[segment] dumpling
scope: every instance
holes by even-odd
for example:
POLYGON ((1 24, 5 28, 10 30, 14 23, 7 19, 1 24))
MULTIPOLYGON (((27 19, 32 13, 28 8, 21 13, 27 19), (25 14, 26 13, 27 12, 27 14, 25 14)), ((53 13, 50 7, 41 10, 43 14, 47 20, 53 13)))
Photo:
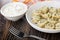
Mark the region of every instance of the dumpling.
POLYGON ((39 16, 40 14, 41 13, 34 12, 33 11, 32 16, 39 16))
POLYGON ((49 12, 47 13, 49 18, 53 17, 52 16, 52 13, 49 12))
POLYGON ((60 22, 60 19, 57 21, 60 22))
POLYGON ((47 6, 41 8, 42 13, 47 13, 49 9, 48 8, 47 6))
POLYGON ((39 14, 43 17, 41 18, 48 18, 48 14, 39 14))
POLYGON ((55 29, 60 29, 60 23, 57 23, 55 29))
POLYGON ((45 26, 45 28, 50 29, 54 29, 54 24, 50 23, 47 23, 45 26))
POLYGON ((37 24, 39 27, 44 28, 44 25, 48 22, 44 19, 41 19, 37 24))
POLYGON ((58 21, 51 20, 48 22, 54 24, 58 21))
POLYGON ((52 17, 55 18, 60 18, 60 13, 56 13, 58 14, 53 14, 52 17))
POLYGON ((32 22, 35 23, 36 23, 40 20, 40 16, 33 16, 32 18, 32 22))
POLYGON ((60 13, 60 8, 57 9, 58 13, 60 13))
POLYGON ((48 13, 42 15, 42 17, 48 19, 46 18, 51 18, 51 13, 48 12, 48 13))
POLYGON ((57 9, 52 7, 49 9, 50 14, 51 13, 56 13, 57 11, 57 9))

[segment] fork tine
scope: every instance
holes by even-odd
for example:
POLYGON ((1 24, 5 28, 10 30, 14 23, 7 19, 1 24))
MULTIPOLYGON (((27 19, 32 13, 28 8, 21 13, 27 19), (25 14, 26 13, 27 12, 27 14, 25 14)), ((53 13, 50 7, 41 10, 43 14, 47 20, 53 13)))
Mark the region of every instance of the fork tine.
POLYGON ((18 35, 20 31, 19 31, 13 27, 10 27, 9 30, 12 34, 18 35))
POLYGON ((15 31, 13 32, 21 32, 19 31, 13 27, 11 28, 15 31))
POLYGON ((23 35, 22 34, 22 33, 13 27, 10 27, 9 30, 11 33, 17 37, 22 39, 22 37, 18 37, 23 35), (22 35, 20 35, 20 34, 21 34, 22 35))

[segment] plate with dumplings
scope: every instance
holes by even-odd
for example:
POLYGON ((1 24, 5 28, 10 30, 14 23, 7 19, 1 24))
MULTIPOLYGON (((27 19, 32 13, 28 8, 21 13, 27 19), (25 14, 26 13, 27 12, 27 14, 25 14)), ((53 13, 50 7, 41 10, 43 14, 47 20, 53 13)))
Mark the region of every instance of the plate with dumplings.
POLYGON ((26 13, 26 18, 29 24, 35 29, 42 32, 49 33, 59 33, 60 31, 60 2, 56 1, 46 1, 42 2, 37 2, 37 3, 32 5, 32 7, 31 5, 26 13))

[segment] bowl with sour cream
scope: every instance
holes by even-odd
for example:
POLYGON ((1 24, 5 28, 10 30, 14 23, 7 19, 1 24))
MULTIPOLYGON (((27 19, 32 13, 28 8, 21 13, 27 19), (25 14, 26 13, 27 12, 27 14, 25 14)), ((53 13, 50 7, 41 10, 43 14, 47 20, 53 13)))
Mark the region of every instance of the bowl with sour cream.
POLYGON ((2 10, 0 10, 2 15, 9 20, 13 21, 17 21, 18 20, 22 17, 23 17, 23 16, 27 10, 27 5, 23 3, 19 2, 10 2, 12 3, 8 3, 4 5, 1 9, 2 10))

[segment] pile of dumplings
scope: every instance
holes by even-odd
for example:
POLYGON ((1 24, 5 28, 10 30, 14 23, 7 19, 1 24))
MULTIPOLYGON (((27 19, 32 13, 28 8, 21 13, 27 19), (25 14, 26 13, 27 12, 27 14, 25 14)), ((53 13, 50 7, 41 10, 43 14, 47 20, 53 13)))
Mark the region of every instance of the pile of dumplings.
POLYGON ((43 28, 52 29, 56 29, 56 30, 60 29, 60 8, 58 8, 43 6, 45 7, 40 8, 37 10, 33 10, 32 15, 31 19, 32 17, 32 21, 35 25, 36 23, 38 27, 43 28))

